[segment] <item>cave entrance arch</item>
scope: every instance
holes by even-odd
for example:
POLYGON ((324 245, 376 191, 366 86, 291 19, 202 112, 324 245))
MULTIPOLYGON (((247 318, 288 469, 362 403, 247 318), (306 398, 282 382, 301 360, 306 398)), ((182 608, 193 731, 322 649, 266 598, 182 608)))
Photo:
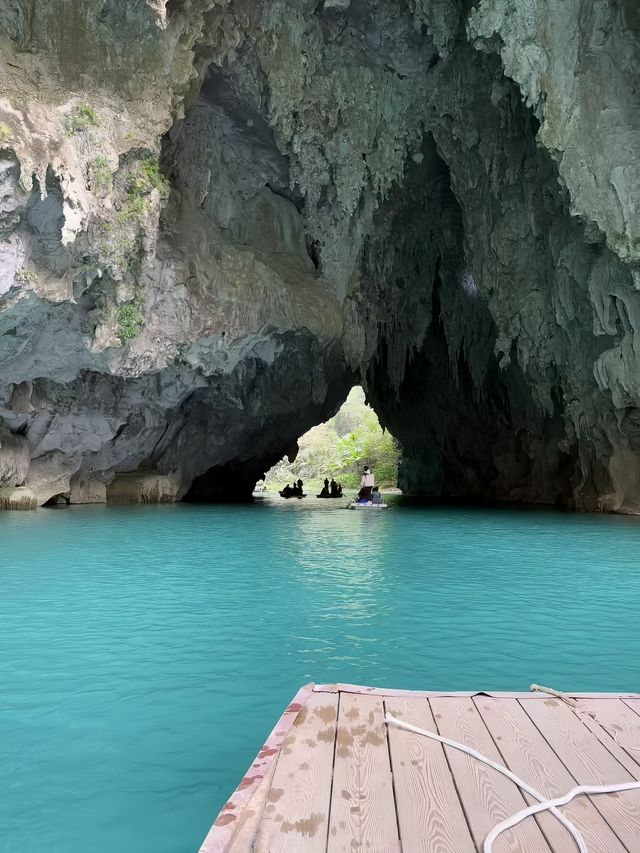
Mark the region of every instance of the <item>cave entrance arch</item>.
POLYGON ((325 477, 332 478, 341 483, 344 489, 355 489, 359 486, 361 469, 364 463, 371 465, 376 475, 376 481, 383 489, 397 488, 400 451, 398 444, 394 437, 382 427, 375 411, 367 402, 362 386, 354 386, 342 406, 332 418, 312 428, 298 440, 298 452, 282 459, 257 483, 257 489, 274 493, 288 484, 302 478, 307 494, 316 494, 321 488, 325 477))

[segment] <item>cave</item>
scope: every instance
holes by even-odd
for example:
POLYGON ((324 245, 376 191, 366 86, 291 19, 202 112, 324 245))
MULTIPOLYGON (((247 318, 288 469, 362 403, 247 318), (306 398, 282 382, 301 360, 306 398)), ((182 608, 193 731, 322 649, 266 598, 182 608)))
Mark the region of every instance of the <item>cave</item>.
POLYGON ((354 385, 362 384, 380 419, 402 445, 401 486, 405 492, 442 500, 451 498, 548 504, 581 511, 640 512, 638 343, 640 236, 635 206, 640 178, 636 89, 640 57, 636 24, 627 4, 578 4, 564 15, 536 2, 506 12, 504 2, 324 2, 141 3, 135 11, 114 0, 106 11, 91 3, 86 32, 69 23, 76 44, 61 36, 62 0, 49 0, 29 18, 0 10, 3 55, 13 68, 0 109, 0 483, 7 504, 41 505, 63 493, 74 503, 109 499, 206 501, 249 499, 253 485, 310 428, 334 415, 354 385), (572 54, 547 38, 554 27, 579 32, 572 54), (604 109, 613 103, 616 119, 603 121, 604 109), (20 63, 28 48, 31 72, 20 63))
MULTIPOLYGON (((375 482, 383 498, 385 494, 398 494, 398 474, 400 450, 397 440, 388 430, 383 429, 375 412, 369 403, 361 385, 352 388, 343 404, 334 416, 306 432, 286 454, 256 482, 254 492, 268 499, 283 491, 286 486, 302 481, 304 495, 321 498, 338 498, 357 495, 360 489, 364 466, 373 471, 375 482)), ((236 485, 242 485, 239 477, 236 485)))

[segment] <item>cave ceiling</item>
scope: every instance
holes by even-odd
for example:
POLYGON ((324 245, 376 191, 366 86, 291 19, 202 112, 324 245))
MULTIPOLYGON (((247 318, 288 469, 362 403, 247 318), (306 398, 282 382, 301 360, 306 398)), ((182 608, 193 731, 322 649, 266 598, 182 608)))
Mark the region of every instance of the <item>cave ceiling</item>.
POLYGON ((0 490, 27 490, 37 505, 62 492, 78 502, 150 487, 149 495, 196 500, 247 496, 255 480, 284 454, 295 455, 297 437, 335 412, 354 383, 362 383, 379 416, 402 446, 401 486, 413 493, 554 504, 581 510, 640 512, 640 343, 634 340, 640 321, 640 23, 634 3, 609 0, 523 1, 493 0, 175 0, 43 0, 35 5, 8 1, 0 12, 0 490))

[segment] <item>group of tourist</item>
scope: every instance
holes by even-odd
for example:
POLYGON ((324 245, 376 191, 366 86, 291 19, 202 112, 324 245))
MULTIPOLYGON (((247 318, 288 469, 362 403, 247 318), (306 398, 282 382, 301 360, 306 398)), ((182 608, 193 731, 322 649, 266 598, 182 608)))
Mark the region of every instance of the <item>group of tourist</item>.
POLYGON ((303 481, 299 478, 291 487, 288 483, 284 488, 280 494, 284 497, 303 497, 303 481))
POLYGON ((329 478, 325 478, 323 487, 320 493, 317 497, 322 498, 341 498, 343 495, 341 484, 336 482, 333 478, 329 482, 329 478))
MULTIPOLYGON (((382 495, 375 483, 375 476, 369 466, 365 466, 361 478, 360 488, 356 500, 361 504, 371 504, 376 505, 382 503, 382 495)), ((329 480, 326 476, 321 492, 316 497, 321 498, 339 498, 343 497, 342 485, 333 479, 329 480)), ((292 486, 288 483, 279 493, 283 498, 297 497, 304 497, 303 490, 303 481, 299 478, 292 486)))

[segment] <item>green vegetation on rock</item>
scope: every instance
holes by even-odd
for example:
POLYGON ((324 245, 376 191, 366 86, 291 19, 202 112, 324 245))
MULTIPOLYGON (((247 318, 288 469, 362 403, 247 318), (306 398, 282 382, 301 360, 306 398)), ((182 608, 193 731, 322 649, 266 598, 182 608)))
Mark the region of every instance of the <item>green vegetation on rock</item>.
MULTIPOLYGON (((95 223, 99 253, 95 261, 103 268, 113 270, 118 278, 126 277, 131 280, 131 273, 137 269, 139 259, 144 252, 143 234, 150 226, 149 214, 158 208, 158 199, 166 199, 170 186, 168 181, 161 173, 158 158, 150 155, 127 157, 114 172, 107 158, 102 155, 96 156, 89 166, 90 189, 98 197, 109 197, 112 204, 102 209, 103 219, 95 223)), ((125 340, 138 334, 135 321, 130 335, 126 333, 131 325, 125 316, 122 325, 125 334, 119 336, 125 340)))
POLYGON ((150 156, 138 162, 132 169, 130 175, 130 182, 127 191, 129 196, 134 197, 141 197, 148 196, 153 189, 157 190, 163 199, 167 196, 169 191, 169 182, 161 172, 158 159, 150 156))
POLYGON ((142 332, 143 315, 137 306, 133 304, 120 305, 118 312, 117 335, 123 343, 127 341, 135 338, 142 332))
POLYGON ((91 127, 99 126, 100 122, 99 118, 96 112, 92 107, 85 103, 79 103, 73 110, 67 118, 65 124, 66 132, 67 136, 73 136, 81 133, 87 130, 91 127))
POLYGON ((272 468, 267 477, 268 486, 275 488, 302 477, 310 489, 321 483, 325 476, 333 477, 348 488, 359 487, 362 465, 368 463, 373 468, 377 484, 387 488, 396 486, 399 455, 398 447, 393 437, 382 430, 376 414, 366 403, 363 388, 357 387, 352 390, 340 411, 331 420, 312 429, 299 440, 299 454, 294 462, 290 463, 285 459, 272 468))
POLYGON ((168 195, 170 187, 169 182, 160 170, 160 165, 157 158, 149 157, 142 161, 142 169, 150 186, 158 190, 163 199, 168 195))
POLYGON ((168 181, 161 172, 159 163, 157 158, 150 156, 135 163, 130 172, 126 190, 126 196, 119 214, 119 219, 123 224, 141 220, 149 211, 151 204, 150 196, 153 190, 157 190, 161 198, 165 199, 168 195, 170 186, 168 181))
POLYGON ((118 218, 121 223, 128 223, 138 221, 144 217, 149 210, 149 202, 146 196, 133 192, 129 192, 126 199, 119 213, 118 218))
POLYGON ((0 144, 4 144, 9 140, 10 134, 10 129, 8 125, 4 122, 0 122, 0 144))
POLYGON ((90 172, 91 188, 94 193, 101 196, 107 195, 113 189, 113 177, 110 165, 106 157, 101 155, 93 160, 90 166, 90 172))

